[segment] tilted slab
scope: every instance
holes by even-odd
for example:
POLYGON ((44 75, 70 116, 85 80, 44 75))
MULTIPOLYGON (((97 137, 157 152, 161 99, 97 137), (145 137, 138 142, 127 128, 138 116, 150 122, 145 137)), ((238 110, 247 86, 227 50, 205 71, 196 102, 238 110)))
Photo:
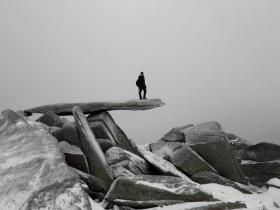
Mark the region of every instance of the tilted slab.
POLYGON ((85 115, 86 114, 92 114, 105 111, 118 110, 129 110, 133 111, 142 110, 147 110, 163 106, 166 104, 160 99, 150 99, 148 100, 130 100, 126 101, 108 102, 100 102, 78 103, 63 103, 53 104, 36 107, 30 109, 24 110, 25 114, 29 115, 33 113, 40 113, 45 114, 50 111, 54 112, 59 115, 72 115, 72 109, 77 106, 79 106, 85 115))
POLYGON ((113 181, 113 178, 110 170, 107 166, 105 156, 96 139, 95 136, 91 130, 85 117, 82 111, 79 107, 74 107, 73 112, 78 132, 80 136, 81 144, 81 148, 84 153, 86 156, 89 166, 89 170, 91 175, 93 175, 98 178, 102 181, 106 189, 108 189, 113 181))
POLYGON ((112 117, 108 112, 104 112, 96 115, 92 115, 87 118, 89 126, 93 130, 95 135, 99 138, 103 138, 110 139, 113 145, 118 146, 133 153, 137 154, 137 152, 132 146, 128 138, 125 133, 117 124, 112 117))
POLYGON ((109 190, 104 200, 114 203, 121 204, 125 206, 129 206, 139 208, 144 208, 150 205, 150 207, 165 204, 165 205, 177 203, 181 203, 183 201, 187 202, 196 201, 211 201, 215 200, 213 196, 201 190, 198 185, 185 179, 169 176, 143 175, 138 176, 130 177, 120 177, 114 181, 109 190))

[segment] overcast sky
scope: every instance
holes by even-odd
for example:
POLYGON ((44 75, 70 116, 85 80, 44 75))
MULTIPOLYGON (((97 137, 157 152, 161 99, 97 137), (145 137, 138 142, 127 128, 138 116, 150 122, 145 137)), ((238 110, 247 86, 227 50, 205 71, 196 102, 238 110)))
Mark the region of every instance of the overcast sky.
POLYGON ((137 98, 135 82, 140 71, 145 71, 149 98, 162 98, 166 103, 166 107, 144 112, 130 112, 126 111, 112 112, 115 119, 127 134, 139 144, 155 141, 173 127, 199 122, 216 120, 220 122, 226 131, 233 132, 252 141, 267 141, 280 143, 280 30, 280 0, 274 0, 162 0, 120 0, 116 1, 74 0, 0 0, 0 110, 11 108, 16 110, 49 103, 118 100, 137 98))

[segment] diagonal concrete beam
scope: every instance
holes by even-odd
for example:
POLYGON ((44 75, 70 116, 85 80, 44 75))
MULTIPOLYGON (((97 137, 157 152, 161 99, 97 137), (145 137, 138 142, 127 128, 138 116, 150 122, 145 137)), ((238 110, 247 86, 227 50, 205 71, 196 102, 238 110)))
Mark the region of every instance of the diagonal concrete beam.
POLYGON ((40 106, 25 110, 24 111, 26 115, 30 115, 33 113, 40 113, 45 114, 50 111, 54 112, 59 115, 72 115, 72 111, 74 107, 79 106, 85 115, 86 114, 93 114, 106 111, 117 110, 129 110, 133 111, 142 110, 147 110, 152 109, 163 106, 166 104, 160 99, 150 99, 148 100, 130 100, 126 101, 106 102, 100 102, 78 103, 62 103, 46 105, 40 106))

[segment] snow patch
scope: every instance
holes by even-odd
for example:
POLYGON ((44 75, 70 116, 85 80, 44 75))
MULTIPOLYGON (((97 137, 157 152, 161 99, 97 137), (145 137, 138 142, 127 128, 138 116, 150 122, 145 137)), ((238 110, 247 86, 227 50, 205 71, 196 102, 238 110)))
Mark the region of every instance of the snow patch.
POLYGON ((231 187, 215 184, 202 184, 204 185, 200 185, 200 189, 206 192, 211 194, 216 198, 222 201, 227 202, 234 202, 239 201, 245 203, 248 209, 255 209, 253 210, 262 209, 268 209, 270 210, 277 209, 279 210, 280 202, 280 189, 272 187, 271 187, 266 191, 261 192, 259 193, 249 194, 245 194, 231 187))
POLYGON ((280 188, 280 179, 276 178, 274 178, 270 179, 267 183, 269 185, 274 186, 280 188))

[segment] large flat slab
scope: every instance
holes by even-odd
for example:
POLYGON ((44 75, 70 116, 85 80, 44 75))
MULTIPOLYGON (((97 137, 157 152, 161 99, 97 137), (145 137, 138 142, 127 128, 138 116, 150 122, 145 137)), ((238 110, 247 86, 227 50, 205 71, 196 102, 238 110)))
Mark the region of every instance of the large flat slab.
POLYGON ((129 110, 133 111, 142 110, 147 110, 163 106, 166 104, 160 99, 150 99, 148 100, 130 100, 126 101, 106 102, 99 102, 77 103, 62 103, 46 105, 40 106, 25 110, 24 112, 28 115, 32 114, 33 113, 40 113, 45 114, 51 111, 54 112, 59 115, 72 115, 72 109, 77 106, 79 106, 85 115, 86 114, 94 114, 99 112, 115 110, 129 110))

